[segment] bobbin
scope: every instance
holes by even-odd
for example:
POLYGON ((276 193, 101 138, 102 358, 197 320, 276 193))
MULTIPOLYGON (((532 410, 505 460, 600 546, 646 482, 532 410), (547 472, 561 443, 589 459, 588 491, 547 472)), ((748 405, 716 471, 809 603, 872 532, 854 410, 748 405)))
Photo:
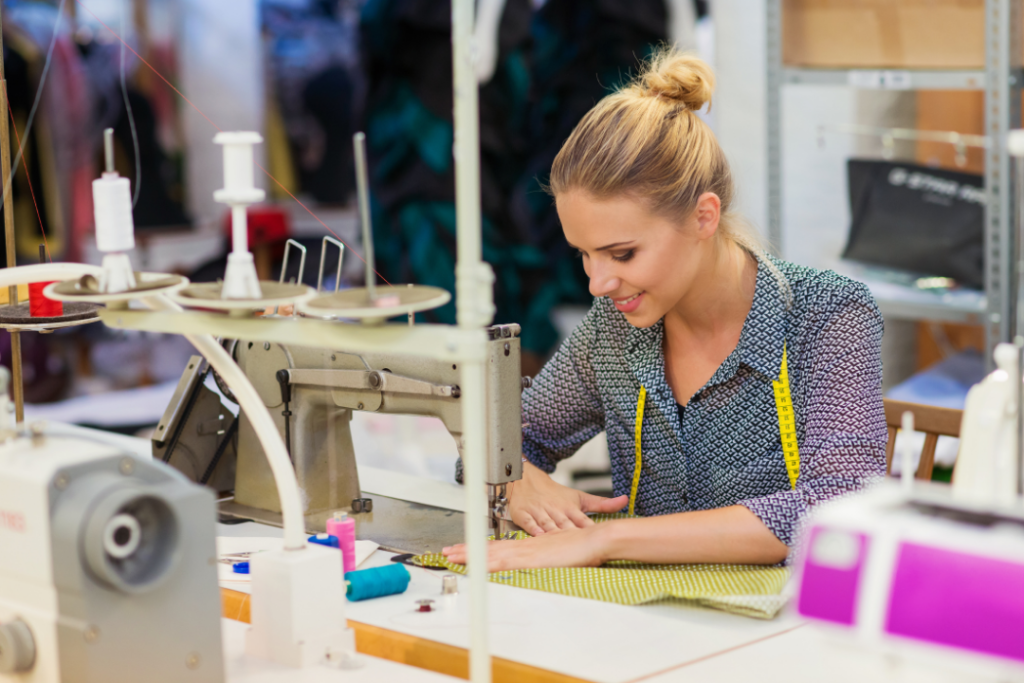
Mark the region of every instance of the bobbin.
POLYGON ((214 199, 231 207, 232 221, 232 250, 229 254, 222 291, 222 299, 262 299, 262 292, 252 255, 248 248, 247 206, 264 200, 265 192, 254 185, 254 145, 264 142, 262 136, 253 131, 219 132, 212 141, 223 146, 224 172, 224 188, 214 191, 214 199))
POLYGON ((131 193, 129 180, 120 176, 114 168, 113 129, 108 127, 104 132, 105 172, 92 182, 95 229, 98 250, 104 253, 102 264, 103 270, 99 278, 100 293, 111 294, 124 292, 135 289, 137 282, 127 253, 135 248, 131 193))

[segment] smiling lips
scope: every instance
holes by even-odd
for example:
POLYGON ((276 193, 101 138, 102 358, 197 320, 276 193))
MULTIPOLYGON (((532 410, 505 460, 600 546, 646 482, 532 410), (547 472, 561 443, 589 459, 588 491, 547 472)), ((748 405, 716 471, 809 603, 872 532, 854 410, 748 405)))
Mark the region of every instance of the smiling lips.
POLYGON ((630 313, 636 310, 639 306, 645 292, 643 291, 624 299, 613 299, 613 302, 618 310, 624 313, 630 313))

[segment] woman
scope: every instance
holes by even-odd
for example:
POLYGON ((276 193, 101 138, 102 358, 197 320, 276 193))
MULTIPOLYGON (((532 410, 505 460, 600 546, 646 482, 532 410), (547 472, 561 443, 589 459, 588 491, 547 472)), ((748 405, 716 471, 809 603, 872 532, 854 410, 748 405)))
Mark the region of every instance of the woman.
MULTIPOLYGON (((804 516, 813 505, 854 490, 883 475, 886 432, 881 394, 881 316, 865 286, 834 274, 769 258, 743 222, 730 211, 734 190, 728 164, 712 133, 695 113, 710 101, 714 80, 708 65, 694 57, 668 51, 656 57, 630 86, 600 101, 577 126, 553 164, 550 186, 566 238, 582 256, 595 300, 590 312, 523 395, 524 476, 511 489, 511 518, 535 538, 490 545, 490 570, 563 566, 594 566, 616 558, 658 563, 720 562, 770 564, 785 561, 804 516), (616 498, 604 499, 561 486, 548 476, 557 463, 602 430, 607 433, 616 498), (587 513, 625 510, 641 517, 594 524, 587 513)), ((465 562, 464 546, 444 549, 451 561, 465 562)))

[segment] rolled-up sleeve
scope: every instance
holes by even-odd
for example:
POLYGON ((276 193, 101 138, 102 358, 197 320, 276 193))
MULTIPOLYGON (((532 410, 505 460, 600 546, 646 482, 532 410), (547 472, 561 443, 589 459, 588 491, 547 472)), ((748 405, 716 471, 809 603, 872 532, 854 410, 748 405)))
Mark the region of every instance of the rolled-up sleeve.
POLYGON ((883 324, 881 315, 870 294, 863 285, 851 283, 848 287, 834 293, 824 310, 835 311, 811 340, 801 362, 803 382, 807 383, 802 415, 796 418, 805 424, 800 444, 800 472, 795 488, 739 502, 754 513, 782 541, 791 547, 797 539, 802 521, 814 506, 838 496, 858 490, 884 476, 887 435, 881 389, 882 383, 881 343, 883 324))
POLYGON ((598 327, 598 312, 594 307, 550 360, 522 396, 523 434, 523 453, 529 461, 546 472, 552 472, 558 462, 572 455, 584 443, 604 430, 604 410, 600 397, 591 358, 598 327))

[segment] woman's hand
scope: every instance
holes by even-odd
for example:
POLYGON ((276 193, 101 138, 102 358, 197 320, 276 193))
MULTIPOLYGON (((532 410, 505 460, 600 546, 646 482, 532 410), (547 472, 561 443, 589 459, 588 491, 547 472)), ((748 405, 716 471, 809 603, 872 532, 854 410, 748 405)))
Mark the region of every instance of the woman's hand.
MULTIPOLYGON (((605 530, 612 522, 599 525, 591 525, 586 528, 572 528, 557 534, 551 534, 515 541, 511 540, 491 541, 488 547, 488 572, 504 571, 518 569, 528 569, 562 567, 593 567, 601 565, 606 559, 605 530)), ((444 548, 442 552, 449 561, 458 564, 466 564, 466 545, 460 544, 455 546, 444 548)))
POLYGON ((628 495, 610 499, 590 494, 563 486, 553 481, 548 474, 528 462, 523 462, 523 479, 512 484, 509 505, 512 521, 532 536, 540 536, 547 532, 591 527, 594 523, 585 513, 614 513, 622 509, 628 502, 628 495))

